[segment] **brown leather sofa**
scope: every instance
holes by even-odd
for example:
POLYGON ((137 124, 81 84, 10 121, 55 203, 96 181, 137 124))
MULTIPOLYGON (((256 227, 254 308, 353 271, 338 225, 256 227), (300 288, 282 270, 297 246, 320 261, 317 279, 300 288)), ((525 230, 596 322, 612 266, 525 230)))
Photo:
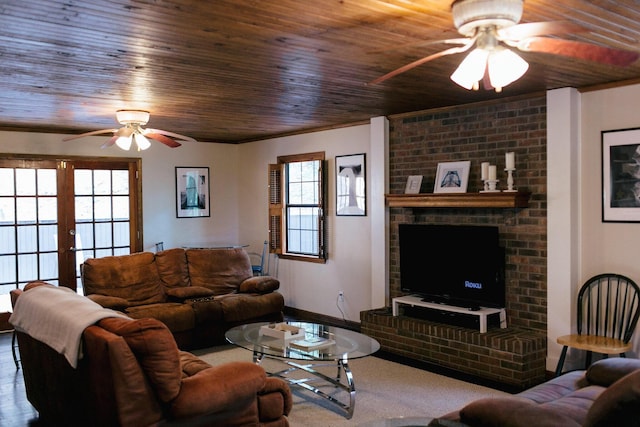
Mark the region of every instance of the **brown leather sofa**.
POLYGON ((283 320, 284 297, 276 291, 279 287, 279 280, 270 276, 253 276, 250 259, 245 249, 189 249, 175 248, 153 253, 147 252, 88 259, 81 266, 84 295, 104 307, 124 312, 132 318, 155 318, 164 323, 172 332, 179 347, 184 350, 202 348, 225 343, 224 332, 236 325, 262 321, 276 322, 283 320))
MULTIPOLYGON (((212 366, 193 355, 179 350, 172 335, 165 325, 156 319, 134 319, 106 317, 82 331, 82 355, 74 369, 66 358, 43 342, 23 332, 17 332, 17 336, 26 391, 28 399, 39 413, 39 425, 64 426, 249 426, 284 427, 289 425, 286 417, 291 410, 292 402, 290 389, 283 380, 266 376, 264 369, 250 362, 233 362, 212 366)), ((16 302, 43 282, 28 284, 24 291, 12 290, 12 302, 16 302)), ((49 311, 53 312, 64 307, 52 307, 49 311)))
POLYGON ((605 427, 614 426, 619 427, 640 425, 640 360, 628 358, 610 358, 597 361, 586 370, 572 371, 515 395, 501 398, 487 398, 474 401, 460 410, 433 420, 428 426, 465 427, 529 427, 533 426, 540 427, 605 427))

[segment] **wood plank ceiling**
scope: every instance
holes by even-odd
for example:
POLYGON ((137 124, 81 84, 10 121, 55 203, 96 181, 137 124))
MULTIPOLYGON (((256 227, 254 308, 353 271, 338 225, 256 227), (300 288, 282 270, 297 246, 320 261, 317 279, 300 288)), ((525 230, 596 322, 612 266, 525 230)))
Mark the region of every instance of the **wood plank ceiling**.
MULTIPOLYGON (((526 75, 499 94, 487 90, 468 91, 451 82, 449 76, 465 56, 455 54, 433 61, 375 86, 366 83, 413 60, 446 49, 446 45, 426 42, 459 36, 452 23, 449 0, 210 0, 3 0, 0 4, 0 129, 72 133, 116 127, 115 110, 131 108, 150 110, 150 126, 191 136, 202 141, 240 143, 257 139, 362 122, 374 117, 499 98, 569 86, 580 87, 632 80, 640 77, 640 63, 621 68, 545 54, 522 53, 531 66, 526 75)), ((588 31, 562 37, 640 52, 640 5, 637 1, 525 0, 522 23, 566 19, 585 27, 588 31)))

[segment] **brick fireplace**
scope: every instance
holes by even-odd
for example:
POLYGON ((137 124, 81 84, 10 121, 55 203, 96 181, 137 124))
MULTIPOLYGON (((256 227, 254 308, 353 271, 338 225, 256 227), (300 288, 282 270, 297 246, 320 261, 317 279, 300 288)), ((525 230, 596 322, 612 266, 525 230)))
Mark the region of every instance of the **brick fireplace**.
POLYGON ((373 310, 361 314, 362 331, 380 340, 384 350, 516 386, 527 387, 544 379, 547 323, 546 308, 546 95, 503 99, 499 101, 418 112, 390 117, 389 160, 390 194, 402 194, 409 175, 423 175, 421 193, 431 193, 438 162, 471 160, 468 193, 476 193, 481 189, 480 164, 487 161, 498 166, 499 188, 506 188, 505 152, 514 151, 516 159, 515 186, 532 192, 528 208, 390 208, 389 252, 389 298, 401 296, 399 263, 398 224, 405 223, 491 225, 499 227, 500 241, 505 248, 506 307, 508 328, 492 330, 485 334, 469 329, 445 325, 405 316, 393 317, 384 312, 373 310))

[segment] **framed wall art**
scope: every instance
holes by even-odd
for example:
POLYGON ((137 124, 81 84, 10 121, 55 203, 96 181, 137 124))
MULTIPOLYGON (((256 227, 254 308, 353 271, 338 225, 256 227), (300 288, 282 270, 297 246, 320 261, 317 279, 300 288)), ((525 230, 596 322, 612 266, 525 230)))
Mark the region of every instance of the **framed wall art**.
POLYGON ((341 216, 366 216, 366 170, 365 153, 359 154, 336 156, 335 161, 336 191, 336 215, 341 216))
POLYGON ((209 167, 176 167, 176 212, 178 218, 210 217, 210 188, 209 167))
POLYGON ((452 162, 438 163, 435 181, 434 184, 434 193, 466 193, 468 184, 468 180, 470 168, 470 161, 460 161, 458 162, 452 162))
POLYGON ((640 128, 606 131, 601 132, 602 140, 602 222, 640 222, 640 128))

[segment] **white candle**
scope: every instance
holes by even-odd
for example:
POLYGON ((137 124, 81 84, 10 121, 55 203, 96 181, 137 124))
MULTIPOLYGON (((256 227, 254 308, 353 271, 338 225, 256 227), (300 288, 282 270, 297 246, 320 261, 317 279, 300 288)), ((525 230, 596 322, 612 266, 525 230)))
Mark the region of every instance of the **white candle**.
POLYGON ((488 170, 488 176, 490 181, 492 180, 496 180, 496 175, 497 177, 496 170, 496 165, 489 165, 488 170))
POLYGON ((505 155, 506 170, 507 169, 515 169, 515 153, 513 152, 507 152, 505 155))
POLYGON ((485 181, 488 177, 489 162, 482 162, 481 165, 481 180, 485 181))

